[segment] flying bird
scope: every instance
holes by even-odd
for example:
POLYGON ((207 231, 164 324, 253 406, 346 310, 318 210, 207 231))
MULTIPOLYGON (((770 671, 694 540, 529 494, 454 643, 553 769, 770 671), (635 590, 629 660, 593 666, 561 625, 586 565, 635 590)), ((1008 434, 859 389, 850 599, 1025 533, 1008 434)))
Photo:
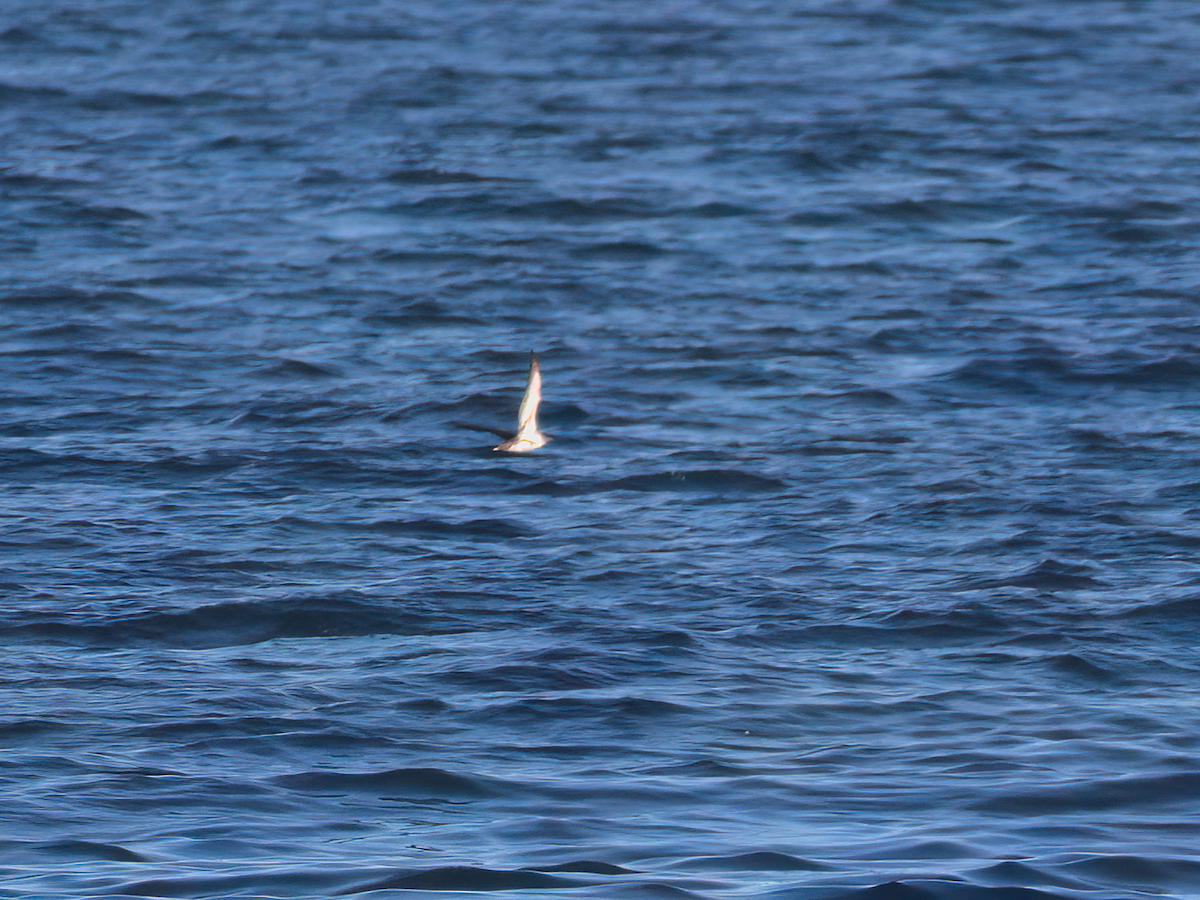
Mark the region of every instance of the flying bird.
POLYGON ((541 377, 539 364, 535 354, 531 353, 528 379, 518 412, 518 426, 516 434, 495 446, 492 450, 513 453, 527 452, 542 447, 547 439, 539 430, 537 424, 537 412, 541 397, 541 377))

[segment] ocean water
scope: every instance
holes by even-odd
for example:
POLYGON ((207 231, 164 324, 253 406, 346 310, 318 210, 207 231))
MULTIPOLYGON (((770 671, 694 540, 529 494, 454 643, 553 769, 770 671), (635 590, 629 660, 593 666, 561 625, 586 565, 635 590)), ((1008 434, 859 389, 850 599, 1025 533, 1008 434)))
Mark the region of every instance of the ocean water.
POLYGON ((1177 0, 661 0, 334 2, 330 0, 5 0, 0 18, 0 791, 0 897, 330 898, 535 897, 596 900, 1025 900, 1200 896, 1200 205, 1200 13, 1177 0), (531 349, 544 368, 543 451, 505 457, 474 427, 511 427, 531 349))

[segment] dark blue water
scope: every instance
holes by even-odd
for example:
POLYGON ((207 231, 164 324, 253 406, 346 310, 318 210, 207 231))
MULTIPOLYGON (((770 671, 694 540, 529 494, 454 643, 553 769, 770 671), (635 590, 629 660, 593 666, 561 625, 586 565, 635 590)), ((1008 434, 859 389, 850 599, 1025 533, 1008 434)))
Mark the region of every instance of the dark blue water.
POLYGON ((252 898, 504 896, 646 900, 1031 900, 1200 896, 1200 251, 1200 15, 1176 0, 926 0, 449 2, 7 0, 0 16, 0 638, 0 897, 252 898), (475 427, 512 425, 530 349, 543 360, 545 450, 503 457, 475 427))

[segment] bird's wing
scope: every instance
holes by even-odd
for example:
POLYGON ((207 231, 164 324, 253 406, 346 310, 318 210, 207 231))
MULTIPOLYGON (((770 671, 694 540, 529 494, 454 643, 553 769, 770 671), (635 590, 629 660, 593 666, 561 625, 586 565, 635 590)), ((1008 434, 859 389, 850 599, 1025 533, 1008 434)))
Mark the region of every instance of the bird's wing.
POLYGON ((512 436, 510 432, 506 430, 488 427, 464 422, 455 421, 450 424, 460 428, 497 435, 502 438, 508 438, 512 436))
POLYGON ((536 356, 531 353, 531 361, 527 385, 518 411, 518 435, 537 431, 537 412, 541 397, 541 380, 540 369, 536 356))

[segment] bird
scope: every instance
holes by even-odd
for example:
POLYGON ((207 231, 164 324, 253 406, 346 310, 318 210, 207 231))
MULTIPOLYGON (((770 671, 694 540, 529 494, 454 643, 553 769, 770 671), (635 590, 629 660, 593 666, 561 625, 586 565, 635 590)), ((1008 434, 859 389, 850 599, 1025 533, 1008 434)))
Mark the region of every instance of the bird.
POLYGON ((539 431, 537 423, 537 412, 541 397, 541 376, 539 364, 536 355, 531 351, 530 358, 530 367, 527 382, 518 412, 518 426, 516 434, 491 449, 495 451, 514 453, 528 452, 544 446, 547 440, 544 434, 539 431))

